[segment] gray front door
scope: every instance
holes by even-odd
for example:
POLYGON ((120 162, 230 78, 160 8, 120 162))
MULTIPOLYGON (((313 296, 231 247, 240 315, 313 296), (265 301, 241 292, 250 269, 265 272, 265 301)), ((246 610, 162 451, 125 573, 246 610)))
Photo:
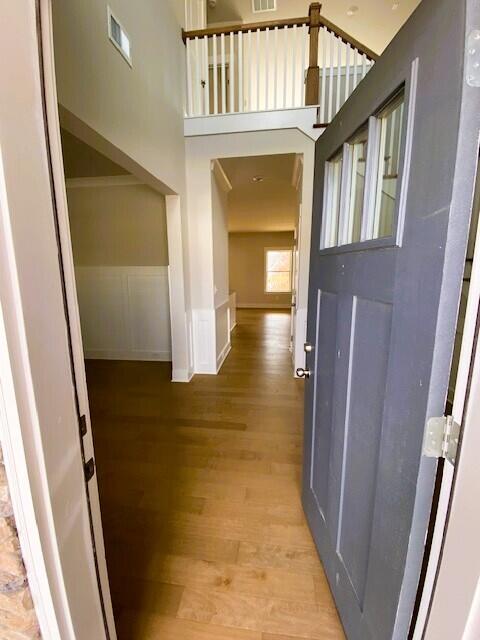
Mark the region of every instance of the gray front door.
POLYGON ((314 349, 306 356, 311 375, 306 384, 305 449, 303 498, 306 512, 349 640, 406 640, 414 606, 432 500, 437 461, 422 456, 422 439, 427 418, 444 414, 478 152, 478 127, 471 128, 478 89, 470 88, 464 72, 466 9, 470 0, 425 0, 317 142, 308 321, 308 340, 314 349))

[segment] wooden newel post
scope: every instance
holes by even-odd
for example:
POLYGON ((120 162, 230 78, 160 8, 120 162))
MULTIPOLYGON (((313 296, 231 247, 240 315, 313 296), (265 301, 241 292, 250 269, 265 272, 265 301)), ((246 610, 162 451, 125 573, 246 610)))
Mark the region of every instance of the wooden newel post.
POLYGON ((322 5, 316 2, 310 5, 309 12, 310 25, 309 28, 310 39, 309 60, 309 67, 307 71, 306 84, 306 105, 319 105, 319 94, 320 89, 319 84, 320 72, 318 64, 318 54, 319 32, 321 24, 320 16, 322 5))

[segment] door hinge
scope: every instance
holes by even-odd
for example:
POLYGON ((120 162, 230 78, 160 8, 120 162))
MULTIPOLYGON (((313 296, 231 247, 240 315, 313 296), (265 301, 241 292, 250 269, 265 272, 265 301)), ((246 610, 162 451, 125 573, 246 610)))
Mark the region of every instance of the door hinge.
POLYGON ((80 434, 82 438, 83 436, 84 438, 87 433, 87 424, 86 417, 85 415, 81 415, 79 419, 80 434))
POLYGON ((85 481, 88 483, 93 477, 95 473, 95 463, 93 458, 89 458, 91 459, 84 463, 84 469, 85 481))
POLYGON ((430 418, 427 422, 424 438, 423 449, 423 454, 427 457, 444 458, 453 465, 455 465, 458 449, 460 433, 460 425, 454 421, 453 416, 443 416, 439 417, 430 418))

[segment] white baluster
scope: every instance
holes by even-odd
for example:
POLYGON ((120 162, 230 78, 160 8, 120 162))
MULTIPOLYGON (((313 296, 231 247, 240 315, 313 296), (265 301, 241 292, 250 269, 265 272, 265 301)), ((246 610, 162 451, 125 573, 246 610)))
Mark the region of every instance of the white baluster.
POLYGON ((286 108, 287 104, 287 77, 288 55, 288 28, 283 26, 284 36, 284 79, 283 102, 283 107, 286 108))
POLYGON ((345 91, 345 102, 347 101, 350 95, 350 64, 351 50, 351 46, 349 43, 346 48, 346 68, 345 91))
POLYGON ((326 121, 327 103, 327 45, 328 33, 326 27, 323 27, 321 31, 321 38, 323 42, 322 74, 321 99, 321 122, 323 125, 326 121))
POLYGON ((366 75, 367 71, 367 59, 365 54, 362 54, 362 79, 364 79, 366 75))
POLYGON ((336 101, 336 105, 335 116, 340 109, 341 84, 341 53, 342 49, 341 44, 342 44, 340 38, 336 37, 337 45, 337 74, 336 101))
POLYGON ((274 32, 274 90, 273 92, 274 96, 273 105, 273 109, 277 109, 278 99, 278 67, 279 69, 278 60, 278 27, 275 27, 274 32))
POLYGON ((230 33, 230 52, 229 75, 230 101, 230 113, 236 112, 235 105, 235 60, 234 39, 235 37, 234 33, 230 33))
POLYGON ((212 44, 213 50, 212 54, 213 56, 213 93, 214 105, 213 112, 216 116, 218 113, 218 80, 217 57, 217 37, 214 33, 213 38, 213 46, 212 44))
POLYGON ((226 101, 226 66, 225 43, 225 35, 223 32, 221 35, 221 94, 222 114, 227 114, 226 101))
POLYGON ((353 87, 355 90, 358 85, 359 81, 359 54, 358 49, 354 49, 354 70, 355 68, 354 75, 354 85, 353 87))
POLYGON ((260 31, 258 28, 256 31, 256 55, 255 66, 257 74, 256 79, 256 93, 257 91, 256 100, 256 111, 260 111, 260 62, 261 58, 260 51, 260 31))
POLYGON ((266 28, 265 35, 265 110, 269 110, 269 57, 270 53, 269 48, 269 32, 270 32, 269 28, 266 28))
POLYGON ((297 25, 294 25, 292 32, 292 46, 293 50, 292 57, 292 108, 296 107, 296 82, 297 62, 296 64, 297 56, 297 25))
POLYGON ((199 38, 195 37, 194 61, 195 65, 195 71, 194 75, 195 79, 195 88, 194 109, 195 115, 201 115, 202 109, 202 94, 203 88, 201 82, 200 54, 199 45, 199 38))
POLYGON ((333 86, 334 64, 334 52, 335 38, 333 33, 329 31, 330 39, 329 37, 330 43, 329 49, 330 65, 329 92, 328 107, 328 123, 332 122, 333 116, 333 86))
POLYGON ((186 44, 186 54, 187 76, 187 116, 191 117, 193 114, 193 108, 192 89, 193 85, 192 68, 191 60, 192 54, 192 44, 190 39, 187 39, 186 44))
POLYGON ((253 56, 252 37, 252 33, 250 29, 248 32, 248 53, 246 69, 248 81, 247 88, 248 92, 247 105, 247 111, 252 111, 253 102, 252 99, 252 76, 253 56))
POLYGON ((301 55, 300 78, 301 83, 300 88, 300 105, 301 107, 305 106, 306 80, 305 72, 308 65, 306 58, 306 47, 308 35, 307 26, 302 24, 301 41, 301 55))
POLYGON ((208 36, 204 36, 203 43, 204 41, 204 51, 205 63, 204 61, 205 85, 204 93, 205 95, 205 115, 210 115, 210 89, 209 56, 209 41, 208 36))
POLYGON ((238 34, 238 79, 239 87, 238 85, 239 105, 239 112, 243 112, 244 108, 243 101, 244 97, 244 87, 243 64, 243 33, 240 31, 238 34))

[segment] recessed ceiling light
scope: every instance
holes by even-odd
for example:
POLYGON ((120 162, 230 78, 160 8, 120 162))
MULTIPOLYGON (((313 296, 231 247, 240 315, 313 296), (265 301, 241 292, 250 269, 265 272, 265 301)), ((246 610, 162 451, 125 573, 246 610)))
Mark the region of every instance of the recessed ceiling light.
POLYGON ((259 183, 263 181, 264 179, 264 177, 262 176, 254 176, 252 179, 253 182, 255 183, 259 183))
POLYGON ((355 5, 348 8, 347 13, 348 16, 352 16, 356 14, 359 10, 359 7, 355 5))
POLYGON ((399 7, 400 6, 400 2, 399 1, 395 1, 394 3, 393 1, 392 7, 392 11, 396 11, 399 7))

